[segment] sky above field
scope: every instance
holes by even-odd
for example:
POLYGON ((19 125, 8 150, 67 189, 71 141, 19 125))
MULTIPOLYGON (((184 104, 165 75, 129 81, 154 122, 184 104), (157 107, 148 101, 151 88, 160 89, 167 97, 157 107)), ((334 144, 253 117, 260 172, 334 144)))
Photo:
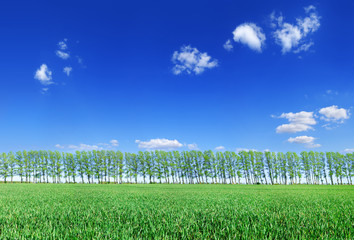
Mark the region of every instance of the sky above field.
POLYGON ((236 150, 245 149, 280 151, 300 151, 304 150, 354 152, 354 121, 352 116, 354 103, 354 0, 328 1, 233 1, 229 0, 207 1, 65 1, 29 1, 5 0, 0 2, 0 70, 0 151, 35 150, 54 150, 67 151, 103 149, 136 152, 140 150, 236 150))

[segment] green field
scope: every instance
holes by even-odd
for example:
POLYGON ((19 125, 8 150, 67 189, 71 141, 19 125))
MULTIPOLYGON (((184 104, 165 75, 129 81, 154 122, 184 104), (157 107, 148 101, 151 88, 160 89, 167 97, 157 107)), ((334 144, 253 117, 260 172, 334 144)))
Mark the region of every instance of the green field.
POLYGON ((0 239, 93 239, 194 239, 300 239, 353 239, 353 215, 354 186, 319 186, 313 185, 275 186, 253 185, 255 186, 236 185, 120 185, 47 184, 0 184, 0 239))

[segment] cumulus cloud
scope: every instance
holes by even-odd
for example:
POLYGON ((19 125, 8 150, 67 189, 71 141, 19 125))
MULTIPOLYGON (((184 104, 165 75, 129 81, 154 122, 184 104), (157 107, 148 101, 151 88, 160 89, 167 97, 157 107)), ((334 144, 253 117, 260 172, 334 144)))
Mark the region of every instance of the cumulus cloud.
POLYGON ((251 23, 246 23, 239 25, 233 32, 233 38, 235 42, 239 42, 246 45, 251 48, 251 49, 256 51, 261 52, 265 42, 266 38, 261 28, 256 25, 257 24, 251 23))
POLYGON ((313 112, 312 112, 300 111, 302 112, 294 113, 291 112, 287 113, 283 113, 278 117, 287 119, 290 123, 288 124, 283 124, 277 127, 276 130, 277 133, 293 133, 305 131, 312 129, 311 125, 315 125, 316 123, 313 112))
POLYGON ((72 67, 67 66, 63 68, 63 72, 68 76, 69 76, 72 70, 72 67))
POLYGON ((225 150, 225 147, 223 146, 218 146, 214 148, 216 149, 214 150, 220 151, 225 150))
POLYGON ((323 108, 320 109, 319 112, 322 116, 321 117, 322 120, 329 122, 339 123, 343 123, 345 121, 343 120, 349 119, 350 115, 350 113, 348 109, 340 108, 337 107, 339 106, 334 105, 332 106, 331 106, 323 108))
POLYGON ((149 150, 156 149, 167 150, 171 150, 179 148, 183 146, 180 142, 175 139, 176 140, 171 140, 163 138, 161 139, 152 139, 148 141, 144 141, 136 140, 135 143, 137 143, 139 148, 146 149, 151 149, 149 150))
POLYGON ((64 149, 65 147, 59 144, 56 144, 55 147, 57 148, 64 149))
POLYGON ((119 144, 118 140, 112 139, 110 142, 111 145, 115 147, 119 146, 119 144))
POLYGON ((308 148, 314 148, 321 147, 321 145, 319 144, 314 143, 315 139, 314 137, 306 136, 298 136, 294 138, 292 137, 290 137, 287 141, 291 143, 301 144, 308 148))
POLYGON ((316 12, 316 8, 311 5, 304 8, 307 16, 303 18, 297 18, 295 23, 291 24, 291 23, 284 22, 284 19, 282 15, 278 16, 273 12, 270 16, 273 28, 275 28, 273 35, 276 41, 276 43, 282 47, 282 53, 284 54, 293 50, 294 53, 298 53, 302 51, 308 51, 314 43, 312 41, 308 42, 307 36, 311 33, 315 32, 319 29, 320 25, 320 17, 316 12))
POLYGON ((230 51, 232 51, 233 47, 233 46, 230 39, 228 39, 223 46, 225 50, 230 51))
POLYGON ((344 152, 347 153, 354 153, 354 148, 350 149, 345 149, 344 152))
POLYGON ((61 50, 57 50, 56 53, 56 55, 60 58, 65 60, 69 58, 70 56, 70 54, 62 51, 61 50))
POLYGON ((191 73, 200 74, 203 72, 207 69, 215 68, 218 64, 218 60, 212 59, 206 52, 204 53, 200 52, 197 48, 192 48, 190 45, 181 47, 180 51, 176 51, 174 52, 172 57, 172 61, 175 65, 173 68, 173 72, 176 76, 182 73, 193 74, 191 73))
POLYGON ((46 64, 42 64, 39 69, 36 70, 34 78, 40 81, 40 83, 46 86, 52 84, 53 84, 52 79, 52 73, 49 69, 46 64))

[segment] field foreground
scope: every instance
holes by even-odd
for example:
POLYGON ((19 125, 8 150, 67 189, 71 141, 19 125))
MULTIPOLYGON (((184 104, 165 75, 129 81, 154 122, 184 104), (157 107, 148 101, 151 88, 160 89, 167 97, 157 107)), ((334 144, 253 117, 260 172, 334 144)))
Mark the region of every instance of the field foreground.
POLYGON ((115 185, 51 184, 0 184, 0 239, 89 239, 95 238, 106 239, 214 239, 290 239, 294 238, 311 239, 353 239, 353 210, 354 186, 307 186, 303 185, 289 186, 256 186, 234 185, 115 185))

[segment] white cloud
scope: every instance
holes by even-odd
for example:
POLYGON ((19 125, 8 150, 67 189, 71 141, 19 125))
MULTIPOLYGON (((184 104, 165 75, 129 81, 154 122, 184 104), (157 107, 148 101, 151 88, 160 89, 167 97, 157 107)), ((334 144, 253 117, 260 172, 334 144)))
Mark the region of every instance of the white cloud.
POLYGON ((223 146, 218 146, 214 148, 216 149, 214 150, 220 151, 225 150, 225 147, 223 146))
POLYGON ((43 88, 42 87, 42 92, 44 95, 47 91, 48 93, 49 88, 47 87, 43 88))
POLYGON ((349 119, 350 113, 348 109, 341 108, 337 108, 339 107, 335 105, 327 107, 323 108, 322 107, 319 111, 320 114, 322 114, 321 119, 329 122, 342 123, 345 121, 343 120, 349 119))
POLYGON ((82 143, 78 145, 69 144, 71 145, 64 145, 56 144, 55 146, 56 148, 65 149, 75 150, 82 151, 102 150, 107 149, 111 149, 119 146, 119 144, 118 140, 113 139, 108 143, 100 143, 92 145, 82 143))
POLYGON ((72 70, 72 67, 67 66, 63 68, 63 72, 66 74, 68 75, 66 76, 69 76, 72 70))
POLYGON ((59 49, 64 50, 68 49, 67 48, 67 43, 66 45, 67 39, 63 39, 65 40, 59 42, 58 45, 59 49))
POLYGON ((283 124, 277 127, 276 130, 277 133, 294 133, 299 132, 306 131, 310 129, 314 129, 311 126, 303 124, 296 124, 290 123, 292 124, 283 124))
POLYGON ((81 143, 80 145, 69 145, 68 148, 73 150, 80 151, 87 151, 98 150, 102 150, 103 148, 96 145, 92 145, 84 144, 81 143))
POLYGON ((315 11, 316 9, 316 7, 312 5, 311 5, 307 7, 304 7, 306 13, 308 13, 312 11, 315 11))
POLYGON ((347 153, 354 153, 354 148, 350 149, 345 149, 344 152, 347 153))
POLYGON ((172 61, 175 65, 173 68, 173 73, 177 75, 178 75, 184 72, 188 74, 193 74, 191 73, 199 74, 205 71, 205 69, 210 69, 216 67, 218 64, 217 60, 211 58, 206 52, 204 53, 199 52, 199 50, 188 45, 189 46, 185 46, 181 47, 180 51, 175 51, 172 57, 172 61))
POLYGON ((34 78, 40 81, 41 84, 45 85, 49 85, 53 83, 51 80, 52 80, 52 73, 48 68, 46 64, 42 64, 38 70, 37 68, 34 78))
POLYGON ((60 58, 64 59, 64 60, 69 58, 70 56, 70 54, 62 51, 61 50, 57 50, 56 53, 56 55, 60 58))
POLYGON ((233 38, 235 42, 240 42, 243 44, 247 45, 252 49, 256 51, 261 52, 266 38, 261 28, 256 25, 257 24, 251 23, 245 23, 240 25, 239 25, 233 32, 234 37, 233 38))
POLYGON ((326 94, 329 95, 338 95, 339 94, 338 91, 330 90, 326 90, 326 94))
POLYGON ((189 144, 187 145, 188 149, 193 150, 199 150, 198 145, 195 143, 191 144, 189 144))
POLYGON ((294 49, 294 53, 298 53, 304 51, 304 52, 308 51, 310 47, 314 45, 314 42, 310 41, 312 42, 302 44, 300 47, 295 50, 294 49))
POLYGON ((294 51, 294 53, 298 53, 302 51, 308 51, 310 47, 314 44, 312 41, 308 42, 305 40, 308 34, 316 32, 320 26, 320 16, 317 15, 315 6, 311 6, 304 8, 307 15, 305 18, 296 18, 296 24, 291 24, 283 21, 284 19, 282 15, 276 17, 274 11, 270 16, 272 23, 272 27, 277 29, 273 33, 276 40, 276 43, 282 47, 282 53, 284 54, 292 50, 297 47, 294 51))
POLYGON ((148 141, 143 141, 137 140, 135 141, 138 145, 139 148, 148 149, 157 149, 170 150, 179 148, 183 146, 180 142, 175 139, 176 140, 171 140, 163 138, 161 139, 152 139, 148 141))
POLYGON ((257 151, 257 149, 253 149, 243 148, 236 148, 236 152, 247 151, 245 152, 253 151, 257 151))
POLYGON ((223 46, 225 50, 230 51, 232 51, 233 47, 233 46, 230 39, 228 39, 223 46))
POLYGON ((59 144, 56 144, 55 147, 58 148, 62 149, 65 148, 65 147, 59 144))
POLYGON ((118 140, 113 139, 113 140, 110 141, 110 144, 115 147, 119 146, 119 144, 118 140))
POLYGON ((291 112, 287 113, 283 113, 278 117, 281 118, 285 118, 291 123, 287 124, 283 124, 277 127, 276 130, 277 133, 294 133, 304 131, 306 131, 310 129, 314 129, 310 126, 316 124, 316 119, 315 121, 314 116, 313 112, 312 112, 300 111, 302 112, 294 113, 291 112))
POLYGON ((304 147, 310 148, 314 148, 321 147, 321 145, 320 144, 316 144, 314 143, 315 139, 314 137, 306 136, 298 136, 294 138, 292 137, 290 137, 287 141, 291 143, 302 144, 306 146, 304 147))

